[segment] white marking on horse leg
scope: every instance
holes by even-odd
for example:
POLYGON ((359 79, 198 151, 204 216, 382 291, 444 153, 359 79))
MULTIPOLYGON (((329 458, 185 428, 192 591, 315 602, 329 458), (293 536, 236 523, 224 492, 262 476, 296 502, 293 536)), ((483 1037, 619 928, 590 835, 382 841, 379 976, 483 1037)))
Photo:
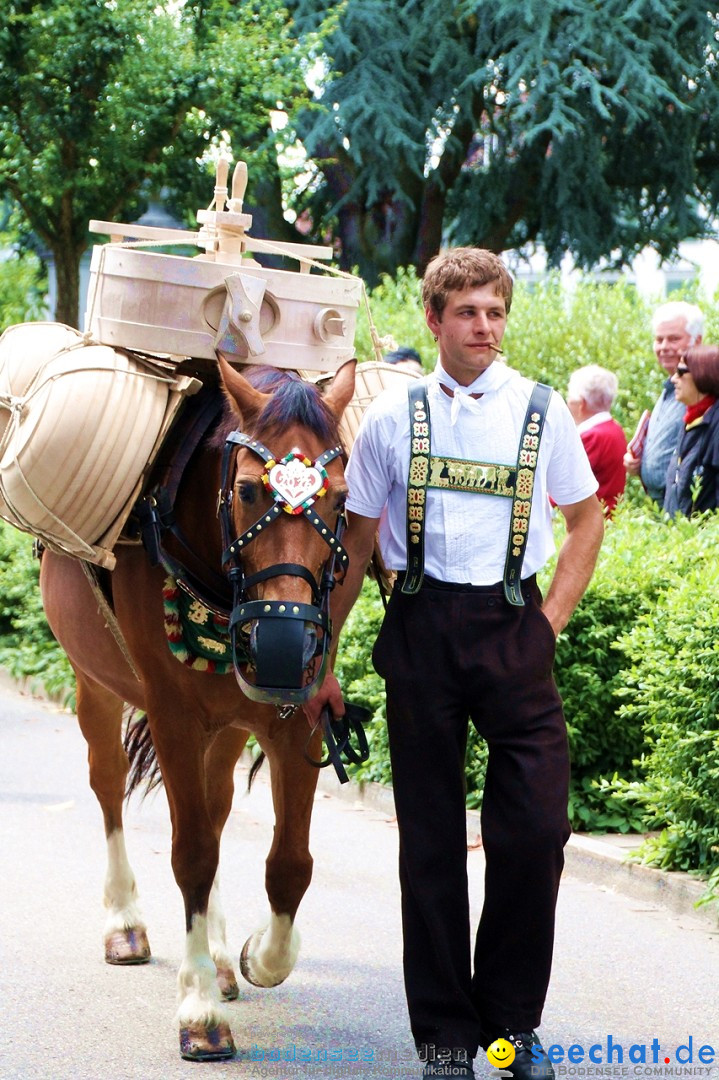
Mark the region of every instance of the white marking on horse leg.
POLYGON ((232 958, 226 942, 226 923, 221 900, 218 870, 215 877, 209 899, 207 916, 210 953, 217 969, 217 983, 224 999, 235 999, 239 993, 232 958))
POLYGON ((178 974, 178 1021, 181 1027, 188 1027, 194 1024, 201 1024, 209 1028, 222 1024, 229 1025, 229 1018, 221 1002, 216 980, 216 966, 210 955, 207 917, 197 914, 192 917, 191 929, 186 936, 185 955, 178 974))
POLYGON ((127 856, 123 829, 115 829, 107 839, 107 869, 104 887, 104 904, 108 911, 104 931, 106 937, 117 931, 146 929, 137 900, 137 888, 135 878, 127 856))
POLYGON ((271 987, 283 982, 291 972, 296 962, 300 947, 300 935, 288 914, 278 915, 272 912, 268 926, 257 931, 249 938, 244 947, 241 958, 241 968, 243 976, 250 982, 258 986, 271 987))
POLYGON ((219 870, 214 880, 208 903, 207 920, 210 953, 217 967, 232 967, 232 960, 226 942, 226 922, 220 894, 219 870))

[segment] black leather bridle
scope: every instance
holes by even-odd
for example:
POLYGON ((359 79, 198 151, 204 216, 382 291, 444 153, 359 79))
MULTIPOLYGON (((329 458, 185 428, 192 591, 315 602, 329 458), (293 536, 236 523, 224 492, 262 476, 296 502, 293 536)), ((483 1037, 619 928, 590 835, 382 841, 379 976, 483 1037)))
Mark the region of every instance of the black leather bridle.
POLYGON ((332 633, 329 605, 331 591, 346 573, 350 560, 340 540, 345 522, 343 513, 339 514, 335 532, 316 512, 316 500, 324 495, 329 483, 324 466, 344 453, 340 444, 327 450, 312 462, 296 450, 278 460, 260 440, 235 430, 227 437, 223 454, 218 510, 223 534, 223 567, 231 584, 233 597, 229 628, 235 674, 244 693, 252 700, 291 708, 310 700, 318 690, 326 670, 332 633), (296 563, 279 563, 247 576, 241 558, 247 547, 284 513, 307 520, 328 546, 329 554, 318 583, 307 567, 296 563), (240 535, 230 540, 234 527, 232 515, 234 466, 239 448, 246 448, 261 458, 267 468, 261 480, 273 496, 273 505, 240 535), (250 599, 249 589, 274 577, 289 575, 301 578, 310 586, 312 603, 250 599), (302 468, 312 471, 307 498, 294 502, 272 477, 281 473, 283 467, 292 468, 303 482, 302 468), (305 658, 303 651, 305 628, 309 622, 319 630, 312 655, 305 658), (244 669, 253 653, 257 682, 249 682, 244 669), (257 626, 258 648, 253 649, 248 639, 251 625, 257 626), (311 676, 309 668, 319 655, 320 660, 311 676), (316 476, 323 482, 317 486, 316 476))

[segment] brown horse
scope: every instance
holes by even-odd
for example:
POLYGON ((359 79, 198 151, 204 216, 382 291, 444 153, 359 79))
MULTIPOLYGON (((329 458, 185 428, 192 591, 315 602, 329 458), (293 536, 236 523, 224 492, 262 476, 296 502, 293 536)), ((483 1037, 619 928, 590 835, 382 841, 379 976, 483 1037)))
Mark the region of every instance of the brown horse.
MULTIPOLYGON (((241 956, 242 975, 257 986, 276 986, 291 973, 299 946, 293 919, 313 873, 308 837, 317 772, 302 755, 310 733, 302 710, 294 711, 320 684, 329 636, 327 595, 345 557, 338 533, 346 493, 337 424, 354 391, 354 361, 342 366, 324 395, 292 373, 271 369, 248 369, 246 378, 220 358, 220 372, 228 405, 221 429, 197 451, 183 475, 174 510, 177 528, 165 541, 171 565, 191 555, 194 586, 216 589, 223 571, 228 571, 234 594, 231 626, 238 653, 236 674, 209 673, 179 662, 168 646, 163 595, 167 566, 153 564, 142 546, 120 545, 110 583, 110 601, 121 634, 112 633, 80 562, 46 551, 42 558, 41 589, 48 620, 77 675, 77 716, 89 750, 90 783, 103 811, 108 852, 105 901, 109 913, 105 930, 106 959, 111 963, 139 963, 150 957, 146 933, 136 902, 136 885, 124 845, 122 810, 129 761, 121 740, 123 702, 144 711, 168 798, 172 823, 172 867, 186 907, 186 948, 178 977, 181 1056, 196 1061, 230 1057, 236 1051, 222 999, 238 996, 216 885, 220 839, 233 799, 233 770, 251 731, 269 761, 276 826, 265 869, 270 921, 248 938, 241 956)), ((309 747, 319 757, 318 732, 309 747)))

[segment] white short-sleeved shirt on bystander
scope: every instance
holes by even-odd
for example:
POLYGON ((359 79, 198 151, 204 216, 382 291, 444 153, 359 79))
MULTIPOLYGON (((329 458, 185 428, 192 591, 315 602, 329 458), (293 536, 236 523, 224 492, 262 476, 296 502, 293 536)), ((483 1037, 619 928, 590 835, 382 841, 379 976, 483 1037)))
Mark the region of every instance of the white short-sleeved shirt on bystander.
MULTIPOLYGON (((534 383, 497 360, 468 387, 460 387, 438 364, 426 381, 431 423, 431 455, 515 467, 526 410, 534 383), (479 401, 464 397, 463 393, 482 393, 479 401), (441 389, 440 383, 457 393, 452 398, 441 389)), ((352 449, 346 475, 349 491, 347 510, 362 516, 380 519, 380 549, 388 570, 406 570, 406 506, 410 445, 410 423, 406 388, 385 390, 367 409, 352 449)), ((488 586, 502 580, 509 533, 512 498, 479 493, 428 488, 425 523, 425 573, 438 580, 488 586)), ((527 544, 522 574, 523 579, 537 572, 555 551, 549 496, 560 506, 576 503, 596 493, 597 485, 572 416, 563 400, 555 391, 550 398, 538 459, 527 544)))

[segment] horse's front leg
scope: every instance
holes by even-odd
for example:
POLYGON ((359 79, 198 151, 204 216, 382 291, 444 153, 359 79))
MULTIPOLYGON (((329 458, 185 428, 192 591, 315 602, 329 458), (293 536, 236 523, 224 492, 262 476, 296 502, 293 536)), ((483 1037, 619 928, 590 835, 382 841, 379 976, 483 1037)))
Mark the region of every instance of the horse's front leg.
POLYGON ((104 930, 105 960, 111 964, 128 965, 148 962, 151 955, 145 924, 139 910, 135 878, 127 856, 123 825, 122 809, 128 765, 128 760, 122 744, 123 701, 76 669, 78 722, 88 746, 89 780, 103 813, 107 847, 107 867, 104 889, 104 901, 107 913, 104 930))
MULTIPOLYGON (((302 712, 294 716, 285 729, 273 739, 258 738, 270 764, 275 823, 273 842, 266 863, 266 888, 271 910, 268 924, 254 932, 244 945, 240 960, 241 972, 245 979, 256 986, 269 987, 276 986, 285 980, 294 967, 300 949, 300 937, 295 925, 295 914, 311 880, 313 862, 309 849, 310 822, 318 776, 318 771, 304 760, 303 750, 307 737, 306 721, 302 712)), ((313 755, 319 755, 319 736, 312 748, 313 755)))
POLYGON ((219 837, 208 809, 205 786, 205 739, 194 725, 181 723, 179 719, 185 711, 180 702, 171 712, 147 710, 152 736, 167 792, 173 828, 172 847, 172 868, 184 901, 186 925, 185 953, 178 975, 178 1020, 180 1031, 180 1051, 183 1058, 196 1061, 219 1060, 234 1056, 235 1050, 228 1015, 221 998, 217 980, 217 968, 211 954, 209 900, 219 863, 219 837))
MULTIPOLYGON (((205 754, 206 791, 208 809, 219 839, 232 806, 234 791, 234 777, 235 767, 249 736, 249 732, 233 727, 227 727, 218 732, 205 754)), ((222 997, 226 1000, 237 999, 239 992, 233 963, 226 939, 226 923, 220 896, 219 872, 213 884, 208 906, 208 929, 211 954, 217 969, 217 981, 222 997)))

